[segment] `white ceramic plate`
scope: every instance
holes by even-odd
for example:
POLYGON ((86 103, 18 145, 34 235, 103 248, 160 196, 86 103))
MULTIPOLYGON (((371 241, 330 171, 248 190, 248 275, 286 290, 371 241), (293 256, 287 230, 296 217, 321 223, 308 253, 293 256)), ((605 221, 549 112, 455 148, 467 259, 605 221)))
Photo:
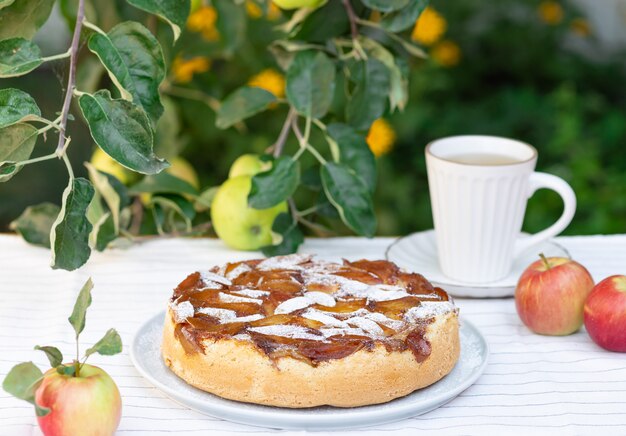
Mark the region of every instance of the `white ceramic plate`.
POLYGON ((545 242, 522 253, 515 259, 511 271, 507 277, 498 281, 484 284, 466 283, 449 278, 442 273, 438 262, 437 248, 434 229, 412 234, 399 238, 390 245, 386 252, 386 259, 395 263, 402 268, 420 273, 436 286, 441 287, 454 296, 461 297, 484 298, 497 298, 513 296, 519 277, 528 265, 539 259, 537 253, 543 253, 548 257, 554 256, 561 257, 571 257, 566 249, 553 241, 545 242))
POLYGON ((304 409, 290 409, 257 405, 227 400, 192 387, 169 370, 162 360, 160 349, 163 323, 165 314, 163 312, 150 319, 140 327, 133 340, 130 355, 134 365, 141 374, 173 400, 190 408, 209 415, 234 422, 257 426, 286 429, 309 430, 319 430, 342 429, 368 426, 395 421, 425 413, 450 401, 475 382, 482 373, 486 365, 488 354, 488 349, 486 341, 476 328, 466 320, 461 320, 460 336, 461 342, 461 357, 452 372, 437 383, 404 397, 385 404, 352 408, 319 407, 304 409))

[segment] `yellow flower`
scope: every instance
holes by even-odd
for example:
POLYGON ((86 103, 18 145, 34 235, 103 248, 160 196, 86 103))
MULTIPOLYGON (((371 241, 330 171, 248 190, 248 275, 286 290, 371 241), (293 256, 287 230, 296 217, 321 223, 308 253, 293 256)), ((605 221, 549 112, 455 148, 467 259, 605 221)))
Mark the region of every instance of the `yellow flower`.
POLYGON ((582 18, 575 18, 570 24, 570 28, 572 32, 581 37, 587 37, 591 35, 591 27, 588 21, 582 18))
POLYGON ((541 20, 550 25, 557 25, 562 21, 564 13, 563 9, 561 5, 555 1, 551 0, 548 0, 541 2, 538 8, 538 13, 541 20))
POLYGON ((373 122, 366 138, 366 141, 370 149, 377 158, 391 151, 396 140, 396 134, 392 126, 384 118, 379 118, 373 122))
POLYGON ((191 31, 201 33, 204 39, 208 41, 215 41, 219 40, 219 33, 216 27, 217 15, 215 8, 208 6, 202 6, 190 15, 187 21, 187 28, 191 31))
POLYGON ((381 21, 382 16, 380 12, 381 11, 373 10, 372 11, 370 15, 369 20, 369 21, 377 23, 381 21))
POLYGON ((284 97, 285 93, 285 78, 281 73, 273 69, 265 69, 248 80, 248 85, 264 89, 273 94, 277 97, 280 98, 284 97))
POLYGON ((186 83, 192 80, 194 74, 208 71, 210 67, 210 60, 207 58, 199 57, 195 57, 188 59, 184 59, 179 56, 173 61, 171 69, 175 81, 179 83, 186 83))
POLYGON ((267 16, 268 20, 273 21, 279 20, 282 15, 280 8, 277 6, 270 0, 269 5, 268 3, 267 16))
POLYGON ((251 0, 247 0, 245 5, 248 16, 249 16, 254 19, 258 19, 262 17, 263 15, 263 11, 262 9, 255 1, 251 0))
POLYGON ((437 44, 433 47, 430 53, 432 58, 439 64, 444 67, 452 67, 456 65, 460 62, 461 56, 461 52, 459 46, 454 42, 450 40, 444 40, 437 44))
MULTIPOLYGON (((247 13, 251 18, 256 19, 262 18, 264 14, 263 9, 258 3, 253 0, 246 0, 246 9, 247 13)), ((267 9, 266 16, 269 21, 274 21, 280 18, 281 14, 280 9, 270 0, 267 5, 267 9)))
POLYGON ((440 39, 447 30, 447 20, 432 7, 427 7, 422 13, 416 22, 411 37, 415 41, 425 45, 432 45, 440 39))

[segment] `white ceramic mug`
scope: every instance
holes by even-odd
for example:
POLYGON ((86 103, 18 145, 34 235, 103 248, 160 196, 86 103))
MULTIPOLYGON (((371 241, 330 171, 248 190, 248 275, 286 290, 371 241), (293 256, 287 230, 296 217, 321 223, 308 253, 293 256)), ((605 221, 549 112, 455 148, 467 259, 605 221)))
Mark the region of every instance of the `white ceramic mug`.
POLYGON ((558 234, 568 226, 574 216, 576 205, 576 198, 573 190, 564 180, 553 175, 534 171, 537 159, 537 149, 525 143, 507 138, 471 135, 443 138, 429 144, 425 150, 429 186, 440 266, 444 274, 456 280, 472 283, 486 283, 504 278, 510 271, 514 259, 521 252, 558 234), (520 234, 528 198, 537 190, 543 188, 555 190, 562 197, 564 204, 563 213, 556 223, 544 230, 531 236, 524 236, 520 234), (453 160, 460 155, 499 155, 508 157, 509 162, 502 164, 476 164, 460 163, 453 160))

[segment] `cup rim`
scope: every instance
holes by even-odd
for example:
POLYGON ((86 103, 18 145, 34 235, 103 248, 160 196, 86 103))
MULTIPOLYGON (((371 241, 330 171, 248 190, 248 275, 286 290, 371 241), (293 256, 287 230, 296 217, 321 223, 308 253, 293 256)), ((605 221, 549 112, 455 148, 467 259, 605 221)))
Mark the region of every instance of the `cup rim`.
POLYGON ((453 164, 472 167, 511 167, 519 165, 527 164, 537 159, 538 155, 537 149, 529 143, 516 139, 492 135, 452 135, 447 137, 438 138, 428 143, 425 148, 425 154, 433 158, 453 164), (526 146, 531 150, 532 156, 527 159, 508 164, 494 165, 487 165, 463 163, 439 156, 432 153, 431 148, 438 142, 451 139, 459 139, 462 138, 479 138, 502 139, 526 146))

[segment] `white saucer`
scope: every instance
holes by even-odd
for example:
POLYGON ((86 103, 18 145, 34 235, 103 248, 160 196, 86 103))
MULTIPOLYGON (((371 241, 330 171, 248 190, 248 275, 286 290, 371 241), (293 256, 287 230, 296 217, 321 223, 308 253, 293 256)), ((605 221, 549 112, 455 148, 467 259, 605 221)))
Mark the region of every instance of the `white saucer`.
POLYGON ((530 264, 538 259, 538 253, 542 253, 549 257, 553 256, 562 257, 571 257, 565 248, 553 241, 545 242, 522 253, 515 259, 512 269, 508 276, 501 280, 484 284, 466 283, 449 278, 442 273, 437 258, 437 249, 434 229, 401 237, 395 241, 387 248, 386 259, 395 263, 402 268, 420 273, 435 285, 442 288, 454 296, 459 297, 486 298, 497 298, 513 296, 519 278, 522 273, 530 264))
POLYGON ((309 430, 324 430, 354 428, 369 426, 396 421, 428 412, 450 401, 474 383, 481 375, 486 365, 488 356, 488 346, 483 336, 472 324, 461 318, 460 323, 460 331, 461 353, 457 364, 447 376, 430 386, 403 397, 384 404, 351 408, 339 408, 327 406, 302 409, 291 409, 258 405, 227 400, 192 387, 170 371, 161 358, 161 347, 164 311, 144 322, 135 335, 130 350, 131 360, 141 375, 173 400, 196 411, 230 421, 256 426, 284 429, 309 430))

